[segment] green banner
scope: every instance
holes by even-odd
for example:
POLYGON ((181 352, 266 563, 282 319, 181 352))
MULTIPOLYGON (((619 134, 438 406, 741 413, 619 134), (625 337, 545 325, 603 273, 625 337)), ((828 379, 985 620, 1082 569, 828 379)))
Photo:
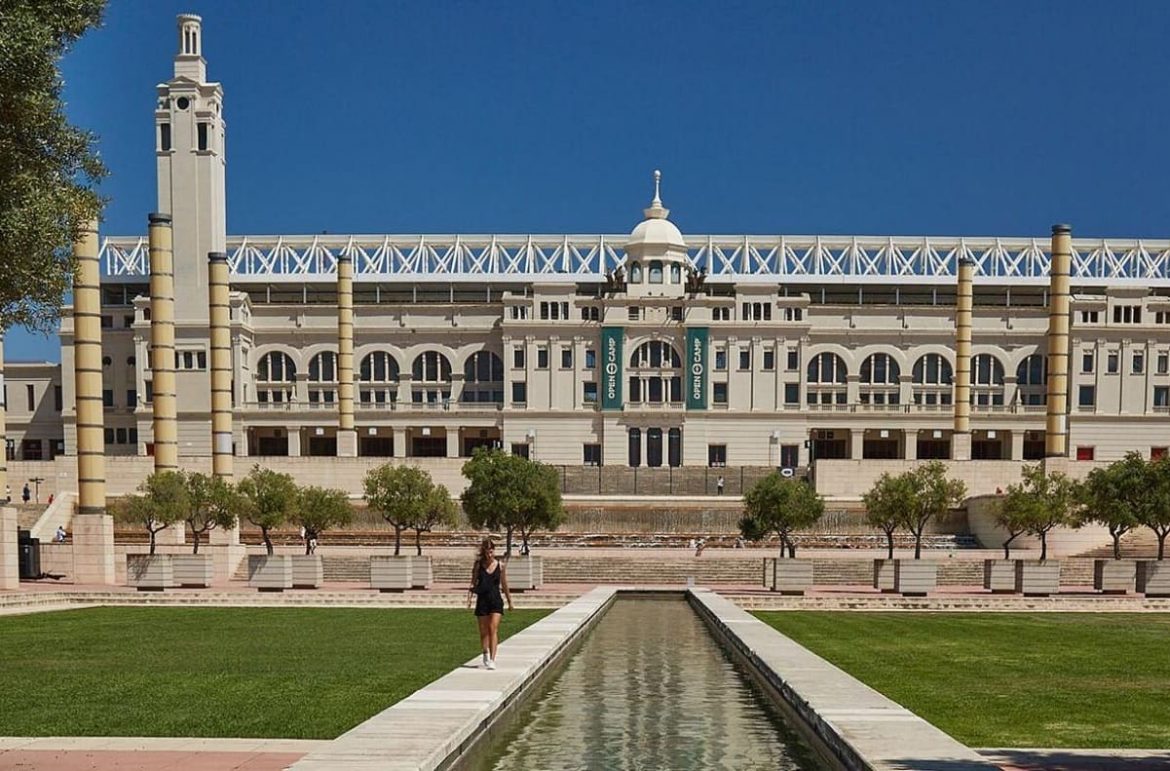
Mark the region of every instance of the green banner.
POLYGON ((687 328, 686 343, 686 410, 706 410, 708 406, 708 328, 704 327, 687 328))
POLYGON ((623 406, 622 395, 622 378, 623 374, 622 359, 624 328, 620 327, 603 327, 601 334, 601 402, 602 410, 621 410, 623 406))

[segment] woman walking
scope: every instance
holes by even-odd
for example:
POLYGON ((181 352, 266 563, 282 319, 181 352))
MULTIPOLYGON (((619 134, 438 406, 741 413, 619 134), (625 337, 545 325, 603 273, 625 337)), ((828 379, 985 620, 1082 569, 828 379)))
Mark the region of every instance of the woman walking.
POLYGON ((504 565, 495 558, 494 543, 491 538, 484 538, 480 545, 469 588, 468 607, 470 607, 472 593, 477 597, 475 610, 481 641, 483 666, 487 669, 494 670, 498 643, 498 630, 500 621, 504 612, 504 598, 506 597, 509 611, 513 610, 513 606, 504 565))

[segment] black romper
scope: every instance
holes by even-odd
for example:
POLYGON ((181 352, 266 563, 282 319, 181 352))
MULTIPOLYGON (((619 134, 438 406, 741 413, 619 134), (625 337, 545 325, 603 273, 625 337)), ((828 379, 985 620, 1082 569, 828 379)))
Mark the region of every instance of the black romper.
POLYGON ((501 563, 497 561, 495 570, 489 573, 482 564, 478 566, 476 589, 477 599, 475 611, 475 616, 485 616, 495 613, 503 615, 504 611, 504 603, 500 588, 500 574, 502 567, 501 563))

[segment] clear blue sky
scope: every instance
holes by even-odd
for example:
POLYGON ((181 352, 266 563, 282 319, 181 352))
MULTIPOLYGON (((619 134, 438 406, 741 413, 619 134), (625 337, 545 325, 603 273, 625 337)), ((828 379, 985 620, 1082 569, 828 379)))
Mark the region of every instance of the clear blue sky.
MULTIPOLYGON (((228 143, 228 233, 627 232, 650 195, 650 170, 664 170, 663 198, 684 233, 1047 235, 1052 222, 1068 221, 1079 236, 1166 237, 1170 231, 1170 161, 1166 130, 1170 109, 1170 3, 996 2, 507 2, 258 2, 112 0, 104 27, 85 38, 63 63, 70 119, 97 132, 111 175, 102 188, 111 199, 102 233, 140 234, 155 203, 152 114, 155 84, 171 77, 176 13, 202 14, 209 77, 224 83, 228 143)), ((9 358, 58 358, 56 342, 13 332, 6 347, 9 358)))

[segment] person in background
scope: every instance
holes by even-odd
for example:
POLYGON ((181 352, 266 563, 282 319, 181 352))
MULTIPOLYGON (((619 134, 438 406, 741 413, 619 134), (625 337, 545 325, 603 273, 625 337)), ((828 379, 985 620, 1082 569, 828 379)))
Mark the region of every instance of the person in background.
POLYGON ((58 543, 64 543, 67 537, 67 533, 63 526, 59 525, 57 529, 54 537, 54 541, 58 543))
POLYGON ((504 598, 506 597, 509 612, 514 609, 503 563, 495 558, 494 543, 490 537, 482 540, 473 569, 468 597, 468 607, 470 607, 472 594, 476 596, 475 614, 477 618, 481 642, 483 667, 494 671, 498 644, 498 628, 504 612, 504 598))
POLYGON ((29 503, 31 496, 31 492, 29 487, 27 483, 23 487, 22 495, 22 499, 25 504, 29 503))
POLYGON ((724 478, 721 474, 717 480, 716 484, 717 494, 719 495, 723 495, 725 482, 724 478))

